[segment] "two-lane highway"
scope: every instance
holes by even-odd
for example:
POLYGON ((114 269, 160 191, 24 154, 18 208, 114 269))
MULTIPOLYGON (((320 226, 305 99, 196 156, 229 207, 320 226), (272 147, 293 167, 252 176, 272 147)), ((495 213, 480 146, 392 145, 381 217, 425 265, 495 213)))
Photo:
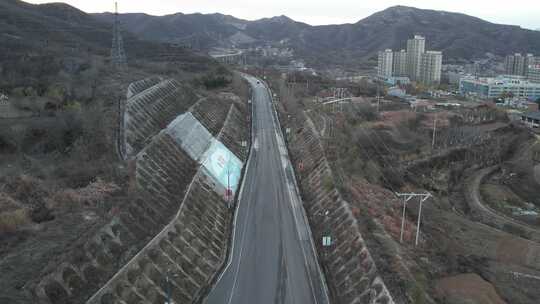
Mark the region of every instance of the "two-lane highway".
POLYGON ((328 298, 325 283, 316 256, 308 224, 303 212, 299 195, 296 190, 293 173, 268 89, 254 77, 246 76, 253 90, 253 129, 252 148, 243 184, 240 190, 239 202, 235 220, 233 243, 230 259, 224 271, 206 299, 207 304, 268 304, 272 303, 327 304, 328 298))

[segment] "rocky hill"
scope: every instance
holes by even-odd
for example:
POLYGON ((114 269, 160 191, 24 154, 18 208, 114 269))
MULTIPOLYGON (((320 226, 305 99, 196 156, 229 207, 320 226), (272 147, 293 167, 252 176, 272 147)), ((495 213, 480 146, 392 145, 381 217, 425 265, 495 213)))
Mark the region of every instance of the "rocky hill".
MULTIPOLYGON (((245 21, 228 16, 217 14, 208 15, 198 14, 183 14, 179 13, 165 16, 153 16, 145 14, 133 13, 135 14, 120 14, 120 21, 126 29, 142 38, 155 41, 180 43, 196 47, 205 49, 218 44, 220 40, 233 35, 244 28, 245 21)), ((114 15, 110 13, 93 15, 98 19, 105 22, 112 23, 114 15)))
MULTIPOLYGON (((0 5, 0 90, 7 91, 19 86, 41 85, 35 82, 51 82, 53 77, 61 70, 66 70, 71 73, 75 73, 87 68, 95 62, 96 56, 107 62, 110 52, 112 40, 112 29, 111 24, 105 23, 67 4, 59 3, 36 5, 17 0, 1 0, 0 5)), ((124 44, 128 58, 131 63, 173 61, 181 65, 181 69, 190 71, 203 70, 207 67, 214 64, 206 55, 198 55, 189 50, 153 41, 140 39, 133 34, 123 31, 124 44)))
MULTIPOLYGON (((212 122, 216 113, 216 123, 207 125, 216 133, 221 131, 234 148, 242 146, 236 135, 244 134, 234 122, 247 111, 219 98, 200 98, 215 94, 206 89, 229 90, 230 73, 215 61, 186 49, 136 38, 133 34, 123 33, 125 48, 128 58, 128 69, 116 69, 109 63, 112 27, 83 12, 65 4, 32 5, 18 0, 0 0, 0 130, 0 274, 0 303, 85 303, 86 298, 100 287, 143 246, 162 228, 153 220, 143 229, 149 238, 139 235, 131 239, 129 229, 117 225, 119 214, 133 207, 136 169, 125 163, 123 137, 141 133, 146 143, 168 125, 171 120, 201 99, 193 113, 212 122), (132 129, 124 126, 124 117, 139 118, 132 129), (225 129, 225 115, 233 117, 225 129), (126 101, 130 97, 139 102, 133 104, 126 101), (114 241, 108 231, 115 231, 114 241), (162 78, 170 81, 159 85, 162 78), (150 115, 142 117, 140 112, 150 115)), ((162 147, 158 144, 144 150, 164 161, 168 157, 186 173, 186 186, 193 179, 194 163, 181 155, 170 141, 162 147)), ((216 207, 228 212, 216 196, 201 198, 208 190, 193 186, 193 204, 188 209, 198 208, 199 200, 205 209, 210 199, 216 199, 216 207)), ((164 163, 176 177, 165 178, 175 184, 166 186, 181 195, 173 201, 179 204, 183 201, 185 189, 179 186, 178 172, 168 159, 164 163)), ((190 287, 193 295, 206 279, 199 275, 190 287)), ((130 298, 121 300, 127 303, 164 303, 164 299, 138 301, 130 298)), ((167 217, 178 212, 170 208, 166 208, 167 217)), ((138 210, 136 216, 143 216, 151 211, 138 210)), ((193 281, 185 278, 178 278, 179 282, 193 281)), ((142 219, 128 222, 140 224, 142 219)), ((154 169, 154 158, 149 165, 154 169)), ((146 176, 157 176, 155 171, 146 176)))
MULTIPOLYGON (((285 40, 294 48, 297 54, 311 62, 338 63, 346 61, 372 58, 378 50, 386 48, 404 48, 408 38, 415 34, 426 35, 429 49, 443 50, 448 60, 467 60, 483 56, 487 51, 501 56, 514 52, 527 52, 540 53, 540 32, 524 29, 518 26, 494 24, 481 19, 463 14, 401 6, 395 6, 374 14, 353 24, 313 26, 295 21, 285 16, 249 21, 218 14, 205 15, 201 14, 177 14, 159 17, 137 14, 126 14, 121 17, 127 29, 148 39, 176 41, 197 38, 202 48, 227 44, 231 36, 241 33, 261 42, 277 42, 285 40)), ((97 18, 111 22, 112 14, 96 14, 97 18)))
MULTIPOLYGON (((112 38, 111 24, 105 23, 69 5, 61 3, 55 3, 36 5, 17 0, 2 0, 0 4, 0 60, 12 55, 32 53, 30 51, 38 51, 42 53, 46 51, 53 51, 65 53, 72 50, 97 55, 109 56, 112 38)), ((157 57, 157 54, 172 52, 166 45, 159 44, 140 39, 126 31, 123 35, 125 46, 129 52, 128 56, 139 58, 157 57)), ((176 50, 186 56, 190 55, 184 50, 176 50)))

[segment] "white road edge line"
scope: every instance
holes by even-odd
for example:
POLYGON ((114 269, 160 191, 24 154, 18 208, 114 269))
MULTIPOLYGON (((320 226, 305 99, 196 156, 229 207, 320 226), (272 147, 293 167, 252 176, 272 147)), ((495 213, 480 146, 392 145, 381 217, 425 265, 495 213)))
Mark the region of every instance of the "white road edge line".
MULTIPOLYGON (((252 116, 251 123, 252 145, 249 153, 244 175, 240 189, 238 200, 238 206, 236 207, 235 214, 233 222, 233 228, 231 249, 228 263, 219 276, 214 285, 214 287, 218 285, 222 278, 231 266, 233 259, 235 245, 237 221, 241 203, 242 202, 243 192, 250 166, 252 161, 252 156, 253 144, 256 140, 256 136, 254 132, 255 131, 254 126, 253 114, 254 108, 254 99, 252 93, 251 100, 252 100, 251 104, 252 116)), ((245 226, 244 228, 243 235, 245 235, 245 226)), ((245 79, 246 77, 242 72, 242 75, 245 79)), ((248 204, 248 209, 249 211, 250 204, 248 204)), ((248 219, 246 218, 246 224, 248 219)), ((233 291, 231 291, 232 296, 233 291)))
MULTIPOLYGON (((227 303, 230 304, 232 300, 237 283, 238 274, 240 269, 240 265, 241 263, 244 246, 246 231, 249 218, 249 212, 246 217, 246 220, 244 226, 241 244, 240 243, 240 248, 239 259, 234 276, 233 284, 228 301, 227 303)), ((251 199, 248 203, 248 213, 251 206, 251 199)))
MULTIPOLYGON (((252 201, 250 199, 248 202, 246 218, 244 225, 242 234, 242 238, 240 246, 240 250, 238 264, 234 276, 232 289, 231 289, 229 298, 227 303, 230 304, 232 300, 237 283, 238 275, 240 268, 244 246, 247 226, 248 226, 249 215, 249 211, 251 206, 252 201)), ((242 190, 245 183, 248 171, 249 165, 252 161, 251 152, 246 169, 241 189, 242 190)), ((253 125, 254 127, 253 112, 252 115, 252 142, 255 137, 254 129, 253 125)), ((253 94, 252 99, 252 113, 255 107, 254 108, 255 99, 253 94)), ((232 251, 231 252, 231 263, 233 258, 232 251)), ((236 215, 239 211, 239 208, 237 208, 236 215)), ((239 200, 242 193, 244 192, 240 192, 239 200)), ((239 203, 240 205, 240 200, 239 203)), ((234 241, 233 244, 234 246, 234 241)))

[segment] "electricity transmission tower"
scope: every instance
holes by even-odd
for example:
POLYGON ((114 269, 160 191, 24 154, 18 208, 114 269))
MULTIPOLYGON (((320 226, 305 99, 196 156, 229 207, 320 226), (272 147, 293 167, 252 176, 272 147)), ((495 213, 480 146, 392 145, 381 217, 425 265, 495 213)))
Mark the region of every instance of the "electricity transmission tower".
POLYGON ((113 29, 113 36, 111 54, 111 62, 113 66, 121 68, 127 68, 127 60, 124 48, 123 41, 121 34, 121 30, 118 11, 118 5, 115 1, 115 13, 113 29))

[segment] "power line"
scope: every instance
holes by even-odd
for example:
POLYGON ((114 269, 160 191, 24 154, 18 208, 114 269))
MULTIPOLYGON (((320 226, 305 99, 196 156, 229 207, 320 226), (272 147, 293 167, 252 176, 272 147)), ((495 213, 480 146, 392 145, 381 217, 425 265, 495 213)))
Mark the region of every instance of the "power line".
MULTIPOLYGON (((404 178, 397 171, 393 165, 388 162, 385 157, 380 151, 375 143, 369 134, 368 131, 366 131, 362 125, 358 125, 360 129, 368 139, 373 147, 377 154, 379 154, 381 159, 385 164, 389 170, 393 171, 394 175, 398 177, 403 185, 406 185, 404 178)), ((384 143, 378 136, 375 131, 371 133, 375 133, 376 136, 386 149, 389 154, 391 155, 392 153, 389 149, 384 143)), ((387 183, 389 182, 386 179, 387 183)))

